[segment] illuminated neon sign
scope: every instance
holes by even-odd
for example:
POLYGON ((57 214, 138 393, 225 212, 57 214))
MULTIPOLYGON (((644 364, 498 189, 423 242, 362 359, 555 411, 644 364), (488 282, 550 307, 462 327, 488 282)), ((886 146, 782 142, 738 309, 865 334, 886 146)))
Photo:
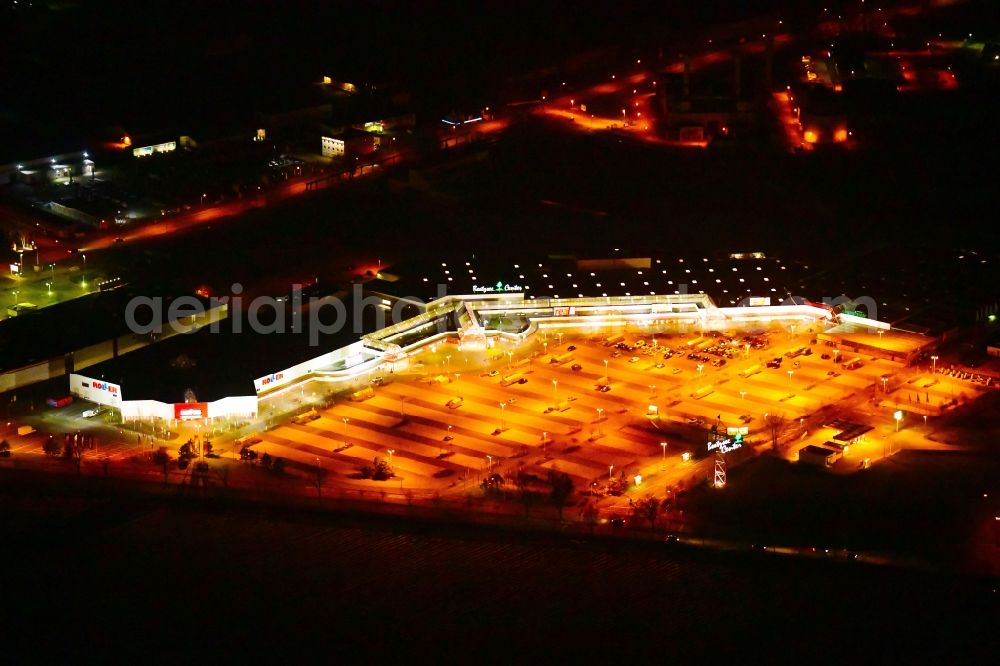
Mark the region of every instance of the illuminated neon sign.
POLYGON ((487 286, 473 285, 473 293, 499 293, 522 292, 524 288, 520 285, 513 285, 498 281, 495 285, 487 286))
POLYGON ((707 447, 709 451, 716 450, 724 454, 734 451, 742 447, 743 442, 742 435, 737 434, 731 439, 721 439, 708 442, 707 447))
POLYGON ((262 386, 265 386, 280 381, 283 377, 283 373, 274 373, 267 377, 263 378, 260 382, 262 386))
POLYGON ((189 420, 205 418, 208 410, 207 403, 174 403, 174 418, 180 420, 189 420))
MULTIPOLYGON (((94 389, 106 391, 113 394, 117 394, 118 390, 118 387, 112 384, 105 382, 93 381, 88 385, 94 389)), ((87 382, 84 382, 84 386, 87 387, 87 382)))

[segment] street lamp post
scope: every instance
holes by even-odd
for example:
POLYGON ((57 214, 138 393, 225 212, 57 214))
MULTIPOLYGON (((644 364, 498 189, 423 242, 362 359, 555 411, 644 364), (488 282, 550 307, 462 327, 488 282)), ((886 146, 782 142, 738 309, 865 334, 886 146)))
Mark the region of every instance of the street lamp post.
POLYGON ((741 399, 744 400, 747 392, 745 391, 740 391, 741 399))
POLYGON ((792 370, 788 370, 787 372, 789 379, 789 388, 791 388, 791 380, 794 373, 794 371, 792 370))
POLYGON ((930 357, 932 361, 932 372, 936 372, 936 361, 937 361, 939 357, 937 355, 933 355, 930 357))
POLYGON ((886 394, 887 392, 887 386, 888 378, 886 377, 882 377, 881 380, 883 384, 883 389, 886 394))
POLYGON ((558 381, 556 380, 552 380, 553 388, 553 404, 554 406, 558 404, 557 393, 558 381))
POLYGON ((505 423, 504 416, 505 412, 506 402, 499 402, 500 410, 500 429, 501 431, 505 430, 505 423))
POLYGON ((660 444, 662 451, 662 456, 661 461, 665 466, 665 451, 667 446, 667 442, 663 440, 660 444))
POLYGON ((446 361, 446 370, 448 375, 450 376, 450 360, 451 356, 450 355, 446 355, 445 357, 446 361))
POLYGON ((86 254, 82 254, 83 263, 84 263, 83 281, 83 285, 86 286, 87 278, 87 265, 86 254))
POLYGON ((610 466, 609 464, 609 483, 613 480, 612 473, 614 466, 612 463, 610 466))
POLYGON ((388 449, 387 451, 389 459, 389 464, 391 470, 393 463, 393 455, 396 451, 393 449, 388 449))
POLYGON ((487 469, 488 474, 491 473, 492 469, 493 460, 493 456, 487 453, 486 457, 488 460, 488 471, 487 469))
POLYGON ((898 432, 900 423, 903 417, 903 412, 900 410, 896 410, 893 415, 896 423, 896 432, 898 432))

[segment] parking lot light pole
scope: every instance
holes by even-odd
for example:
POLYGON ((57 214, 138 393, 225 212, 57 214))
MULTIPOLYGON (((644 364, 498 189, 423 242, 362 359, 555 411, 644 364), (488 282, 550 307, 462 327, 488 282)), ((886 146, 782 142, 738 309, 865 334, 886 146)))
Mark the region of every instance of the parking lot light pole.
POLYGON ((745 397, 747 392, 745 391, 740 391, 741 399, 745 400, 745 397))
POLYGON ((787 372, 789 379, 789 388, 791 388, 791 380, 794 373, 794 371, 792 370, 788 370, 787 372))
POLYGON ((504 414, 505 412, 506 402, 499 402, 500 410, 500 429, 501 431, 505 430, 504 414))
POLYGON ((553 388, 553 401, 554 406, 558 404, 557 393, 558 381, 556 380, 552 380, 553 388))
POLYGON ((665 464, 665 451, 667 447, 667 442, 665 441, 661 441, 660 445, 662 449, 662 457, 661 461, 664 466, 665 464))
POLYGON ((613 481, 612 473, 614 466, 612 463, 610 466, 609 464, 609 483, 613 481))
POLYGON ((901 410, 897 410, 893 415, 896 423, 896 432, 898 432, 900 423, 903 417, 903 413, 901 410))
POLYGON ((933 355, 930 357, 932 361, 932 372, 936 372, 936 361, 937 361, 939 357, 937 355, 933 355))

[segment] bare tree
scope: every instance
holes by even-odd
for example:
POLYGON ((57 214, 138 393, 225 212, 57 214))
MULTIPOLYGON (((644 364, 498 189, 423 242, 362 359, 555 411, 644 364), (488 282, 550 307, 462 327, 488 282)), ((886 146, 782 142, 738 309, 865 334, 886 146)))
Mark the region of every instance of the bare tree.
POLYGON ((633 508, 633 514, 638 519, 644 519, 649 521, 651 531, 655 529, 655 523, 660 511, 661 505, 661 501, 657 498, 652 496, 649 496, 634 503, 633 508))
POLYGON ((550 496, 551 501, 556 507, 558 511, 560 521, 562 521, 564 505, 574 491, 574 485, 572 479, 569 475, 553 469, 549 471, 548 477, 548 481, 551 487, 550 496))
POLYGON ((780 453, 779 437, 786 423, 786 418, 784 414, 768 414, 765 419, 765 424, 770 435, 772 444, 775 452, 780 453))

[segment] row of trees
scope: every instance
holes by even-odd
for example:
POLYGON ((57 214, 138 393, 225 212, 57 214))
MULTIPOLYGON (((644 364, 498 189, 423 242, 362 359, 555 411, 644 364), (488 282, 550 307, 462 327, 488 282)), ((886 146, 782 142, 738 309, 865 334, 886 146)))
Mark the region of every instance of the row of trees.
MULTIPOLYGON (((513 476, 513 481, 517 489, 517 496, 524 506, 526 516, 529 515, 531 507, 546 502, 556 507, 561 521, 565 505, 574 492, 575 488, 571 476, 556 470, 549 470, 547 476, 543 479, 529 472, 522 465, 513 476)), ((504 499, 506 495, 504 488, 506 481, 503 476, 498 473, 492 473, 485 478, 481 485, 486 495, 504 499)))
MULTIPOLYGON (((284 472, 286 464, 285 459, 277 456, 272 456, 266 452, 259 456, 257 451, 249 447, 243 447, 240 452, 240 459, 245 462, 257 463, 258 461, 261 467, 279 474, 284 472)), ((208 444, 209 448, 212 445, 208 444)))

